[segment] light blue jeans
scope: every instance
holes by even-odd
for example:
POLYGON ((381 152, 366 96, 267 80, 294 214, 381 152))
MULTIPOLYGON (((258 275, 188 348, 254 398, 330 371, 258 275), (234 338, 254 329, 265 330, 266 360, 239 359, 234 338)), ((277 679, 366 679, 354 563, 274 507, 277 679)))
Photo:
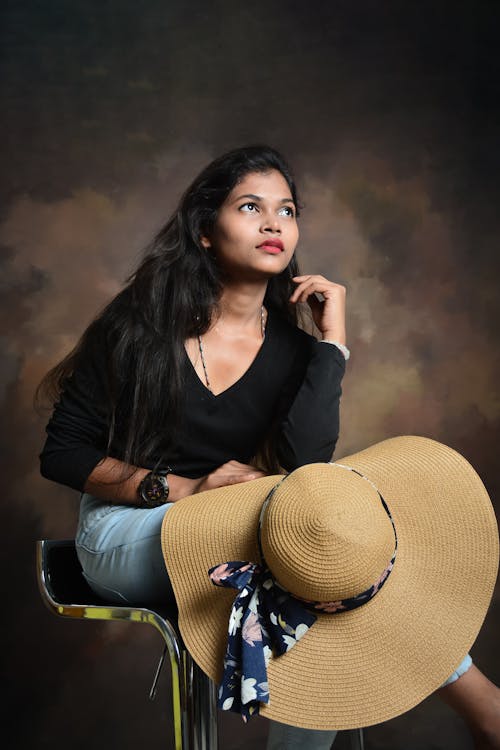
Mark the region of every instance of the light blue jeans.
MULTIPOLYGON (((76 547, 85 577, 93 590, 107 600, 120 604, 150 604, 172 600, 174 595, 164 562, 160 541, 161 526, 165 514, 173 504, 168 504, 151 509, 146 509, 111 504, 84 493, 81 500, 80 513, 76 537, 76 547)), ((308 730, 270 721, 267 750, 329 750, 336 736, 336 731, 308 730)), ((443 685, 450 684, 460 677, 473 663, 468 653, 461 663, 443 685)))

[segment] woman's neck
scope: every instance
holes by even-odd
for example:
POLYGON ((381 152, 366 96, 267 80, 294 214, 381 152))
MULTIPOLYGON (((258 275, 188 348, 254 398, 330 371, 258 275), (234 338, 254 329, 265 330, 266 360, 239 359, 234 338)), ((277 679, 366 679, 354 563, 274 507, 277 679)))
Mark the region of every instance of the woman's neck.
POLYGON ((213 326, 223 325, 228 332, 232 329, 241 331, 246 328, 252 328, 260 324, 262 307, 267 285, 265 283, 257 285, 243 284, 226 285, 222 293, 219 304, 219 314, 213 322, 213 326))

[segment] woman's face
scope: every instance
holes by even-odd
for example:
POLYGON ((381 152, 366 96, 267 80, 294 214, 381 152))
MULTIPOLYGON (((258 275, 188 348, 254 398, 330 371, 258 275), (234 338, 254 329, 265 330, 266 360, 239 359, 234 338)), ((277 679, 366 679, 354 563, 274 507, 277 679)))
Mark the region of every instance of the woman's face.
POLYGON ((221 206, 213 229, 210 235, 201 237, 202 245, 214 253, 219 263, 229 277, 251 280, 271 277, 283 271, 289 263, 297 245, 299 234, 296 216, 296 210, 288 184, 282 174, 275 169, 265 173, 249 173, 235 186, 221 206))

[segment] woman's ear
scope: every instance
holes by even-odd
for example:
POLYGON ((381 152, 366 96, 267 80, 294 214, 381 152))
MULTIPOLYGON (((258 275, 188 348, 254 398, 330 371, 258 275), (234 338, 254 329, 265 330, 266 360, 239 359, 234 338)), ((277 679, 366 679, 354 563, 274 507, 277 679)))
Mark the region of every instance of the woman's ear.
POLYGON ((200 241, 204 248, 208 250, 209 249, 211 248, 211 242, 207 236, 203 235, 200 236, 200 241))

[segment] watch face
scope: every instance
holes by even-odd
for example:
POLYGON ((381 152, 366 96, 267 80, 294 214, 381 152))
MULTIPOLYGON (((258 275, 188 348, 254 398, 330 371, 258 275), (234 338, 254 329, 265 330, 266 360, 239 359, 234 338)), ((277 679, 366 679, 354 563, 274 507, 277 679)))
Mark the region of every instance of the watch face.
POLYGON ((141 496, 146 505, 153 506, 164 504, 168 497, 169 491, 168 482, 166 476, 165 476, 151 472, 145 476, 141 485, 141 496))

